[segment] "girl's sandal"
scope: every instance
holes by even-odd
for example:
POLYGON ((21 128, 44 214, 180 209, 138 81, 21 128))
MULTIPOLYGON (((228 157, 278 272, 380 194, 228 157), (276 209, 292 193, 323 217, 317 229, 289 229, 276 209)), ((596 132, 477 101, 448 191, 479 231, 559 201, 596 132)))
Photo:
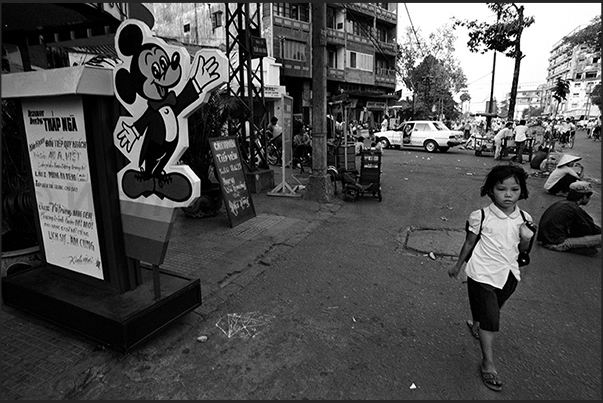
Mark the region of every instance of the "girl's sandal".
POLYGON ((479 340, 480 338, 479 331, 477 327, 474 327, 473 321, 471 320, 467 320, 467 324, 470 329, 472 335, 475 339, 479 340))

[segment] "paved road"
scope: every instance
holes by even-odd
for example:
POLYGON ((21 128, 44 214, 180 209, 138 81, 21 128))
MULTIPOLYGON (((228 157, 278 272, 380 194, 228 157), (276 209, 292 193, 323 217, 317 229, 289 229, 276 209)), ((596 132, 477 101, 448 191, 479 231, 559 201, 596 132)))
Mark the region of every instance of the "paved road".
MULTIPOLYGON (((504 399, 601 399, 601 259, 554 252, 536 246, 532 253, 532 264, 523 270, 521 285, 504 308, 501 331, 495 344, 499 370, 505 383, 503 393, 489 391, 480 381, 478 369, 480 355, 478 343, 470 336, 464 320, 470 316, 464 283, 449 279, 446 272, 453 259, 441 251, 448 250, 463 237, 462 228, 469 212, 489 202, 478 195, 485 173, 495 164, 491 157, 475 157, 472 151, 451 150, 441 155, 418 151, 385 150, 382 176, 383 202, 367 196, 354 203, 345 203, 284 255, 265 263, 266 269, 199 322, 170 329, 127 356, 89 369, 86 383, 68 396, 75 399, 504 399), (433 231, 441 236, 424 237, 425 231, 433 231), (209 338, 204 344, 196 340, 201 334, 209 338), (427 254, 427 250, 439 251, 432 260, 427 254)), ((520 205, 538 219, 546 207, 560 198, 546 194, 542 189, 544 179, 535 177, 529 179, 531 195, 520 205)), ((600 217, 600 181, 592 202, 600 217)), ((309 201, 297 199, 301 206, 309 201)))

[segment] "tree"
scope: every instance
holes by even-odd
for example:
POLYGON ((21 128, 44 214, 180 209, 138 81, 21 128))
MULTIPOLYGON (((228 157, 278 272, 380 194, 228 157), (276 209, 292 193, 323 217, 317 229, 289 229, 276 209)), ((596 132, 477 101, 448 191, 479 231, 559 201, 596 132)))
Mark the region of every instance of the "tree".
POLYGON ((553 91, 553 97, 557 102, 555 109, 555 116, 557 115, 559 104, 564 100, 565 100, 570 90, 569 85, 569 81, 561 78, 558 78, 553 91))
POLYGON ((450 93, 458 92, 467 87, 467 81, 459 62, 454 56, 456 37, 451 26, 444 25, 428 36, 428 41, 422 37, 419 31, 415 32, 411 27, 407 28, 402 42, 398 44, 397 74, 408 89, 413 91, 412 107, 414 116, 418 113, 422 116, 428 115, 431 107, 425 103, 433 102, 433 98, 442 99, 443 108, 447 117, 453 117, 458 111, 450 93), (432 79, 437 79, 438 86, 432 88, 439 91, 438 95, 426 95, 425 91, 431 87, 423 81, 423 76, 414 72, 422 62, 433 67, 435 59, 438 62, 437 74, 433 75, 432 79), (431 58, 426 62, 427 57, 431 58))
POLYGON ((576 46, 587 46, 588 51, 600 51, 601 25, 601 16, 597 14, 591 21, 589 25, 577 32, 569 36, 564 37, 562 40, 562 45, 568 45, 572 48, 576 46))
POLYGON ((505 56, 515 59, 514 72, 508 111, 508 119, 512 121, 515 107, 521 60, 524 56, 521 50, 521 37, 523 30, 531 25, 535 22, 534 17, 524 17, 524 6, 518 6, 514 3, 487 3, 488 7, 497 14, 497 21, 493 24, 482 22, 455 19, 454 27, 462 26, 469 29, 469 40, 467 43, 469 50, 473 52, 485 53, 489 50, 497 51, 505 54, 505 56))
POLYGON ((499 111, 499 116, 503 116, 507 115, 508 116, 509 107, 509 103, 508 99, 504 99, 500 104, 499 111))
POLYGON ((593 105, 597 105, 601 115, 602 110, 601 95, 601 84, 600 82, 596 84, 591 92, 590 96, 591 104, 593 105))

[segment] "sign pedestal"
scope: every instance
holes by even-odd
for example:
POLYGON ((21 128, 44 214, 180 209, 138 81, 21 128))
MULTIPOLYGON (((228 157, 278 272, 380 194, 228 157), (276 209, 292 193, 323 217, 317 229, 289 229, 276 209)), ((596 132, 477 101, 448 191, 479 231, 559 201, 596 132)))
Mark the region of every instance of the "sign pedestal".
POLYGON ((142 284, 133 290, 122 293, 105 290, 67 278, 42 266, 18 273, 2 279, 2 292, 5 305, 17 308, 88 337, 93 340, 122 352, 127 351, 177 319, 201 304, 200 280, 189 279, 160 269, 161 299, 155 299, 152 268, 141 267, 142 284))
MULTIPOLYGON (((111 69, 79 66, 66 68, 2 75, 2 98, 15 98, 21 103, 24 117, 21 124, 30 156, 28 174, 32 177, 37 209, 35 216, 43 263, 39 266, 2 278, 2 297, 6 305, 25 311, 121 351, 128 350, 180 317, 201 305, 200 279, 189 279, 165 270, 155 270, 155 280, 152 266, 146 266, 126 254, 130 238, 138 234, 134 231, 123 232, 136 226, 122 224, 123 217, 118 196, 117 173, 119 162, 111 134, 116 123, 119 109, 113 93, 111 69)), ((165 227, 169 236, 170 223, 166 218, 151 228, 165 227)), ((155 240, 166 247, 169 239, 155 240)), ((154 252, 166 250, 155 247, 154 252)))

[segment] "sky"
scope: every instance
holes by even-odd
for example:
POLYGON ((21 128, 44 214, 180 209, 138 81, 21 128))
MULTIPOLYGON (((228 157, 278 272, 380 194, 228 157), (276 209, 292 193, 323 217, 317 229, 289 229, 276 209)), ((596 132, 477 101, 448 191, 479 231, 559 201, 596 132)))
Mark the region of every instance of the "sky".
MULTIPOLYGON (((520 66, 519 85, 536 85, 546 82, 548 60, 552 46, 578 26, 587 24, 597 15, 601 15, 601 2, 594 3, 515 3, 524 6, 524 16, 534 16, 535 22, 523 31, 521 39, 521 49, 525 56, 522 60, 520 66)), ((464 20, 476 20, 491 23, 496 22, 496 14, 491 11, 485 3, 398 3, 398 38, 404 38, 403 33, 411 19, 416 31, 424 38, 444 24, 452 24, 451 16, 464 20)), ((470 52, 466 45, 469 38, 467 29, 461 27, 454 30, 457 37, 455 55, 467 78, 468 92, 471 97, 470 111, 475 113, 485 110, 490 94, 492 83, 493 51, 483 54, 470 52)), ((500 103, 511 90, 515 60, 501 53, 497 53, 494 75, 494 96, 500 103)))

